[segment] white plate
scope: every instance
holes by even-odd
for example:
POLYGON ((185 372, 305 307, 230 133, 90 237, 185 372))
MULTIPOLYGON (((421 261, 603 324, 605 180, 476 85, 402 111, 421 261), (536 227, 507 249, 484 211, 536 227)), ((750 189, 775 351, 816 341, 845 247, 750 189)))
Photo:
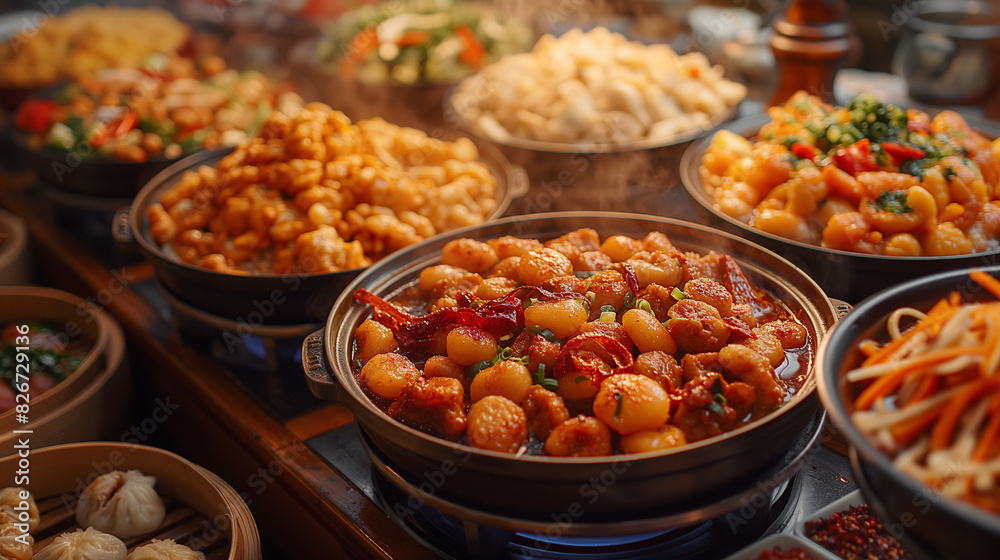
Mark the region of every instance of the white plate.
POLYGON ((810 560, 843 560, 808 540, 795 535, 785 534, 777 534, 766 537, 724 559, 725 560, 754 560, 765 551, 770 551, 777 547, 784 551, 797 547, 804 550, 810 560))

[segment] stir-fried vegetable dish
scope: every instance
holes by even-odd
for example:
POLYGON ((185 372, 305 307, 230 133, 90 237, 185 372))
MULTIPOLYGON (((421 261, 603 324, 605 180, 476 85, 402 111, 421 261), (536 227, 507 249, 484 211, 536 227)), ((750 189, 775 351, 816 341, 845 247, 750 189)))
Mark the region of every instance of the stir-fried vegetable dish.
POLYGON ((953 111, 942 111, 933 117, 917 109, 906 110, 877 101, 872 95, 860 95, 847 106, 832 107, 800 91, 783 105, 769 109, 772 121, 762 127, 756 139, 748 139, 725 130, 717 133, 702 160, 701 174, 707 192, 722 212, 763 231, 797 241, 845 251, 893 256, 933 256, 970 254, 1000 248, 1000 191, 1000 142, 992 142, 971 128, 964 118, 953 111))
POLYGON ((239 72, 228 68, 222 58, 211 56, 196 63, 189 58, 152 55, 138 68, 121 68, 102 70, 61 87, 52 98, 29 100, 22 104, 16 116, 15 125, 30 134, 29 146, 35 149, 46 148, 69 153, 81 159, 108 157, 127 162, 141 162, 153 158, 174 158, 196 150, 236 145, 258 130, 274 109, 290 111, 303 105, 298 95, 272 83, 266 76, 254 71, 239 72))
POLYGON ((461 238, 444 245, 441 264, 423 269, 416 286, 390 303, 362 289, 354 297, 375 310, 356 330, 353 358, 360 386, 394 419, 437 436, 493 451, 561 456, 596 456, 672 449, 733 430, 786 404, 808 376, 813 342, 806 328, 769 295, 751 285, 733 258, 714 253, 704 255, 678 250, 663 233, 652 233, 640 240, 616 234, 602 241, 593 229, 581 229, 547 242, 508 236, 483 242, 461 238))
POLYGON ((495 61, 505 54, 524 51, 530 47, 534 38, 529 26, 516 18, 505 16, 490 6, 457 0, 407 0, 364 6, 340 18, 329 30, 319 49, 319 59, 334 65, 340 78, 372 84, 450 83, 495 61))

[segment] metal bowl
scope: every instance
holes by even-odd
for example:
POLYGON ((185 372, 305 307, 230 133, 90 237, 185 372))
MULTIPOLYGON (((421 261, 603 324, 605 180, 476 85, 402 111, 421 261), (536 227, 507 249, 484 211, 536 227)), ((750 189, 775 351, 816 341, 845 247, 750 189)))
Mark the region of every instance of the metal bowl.
POLYGON ((993 94, 1000 80, 1000 59, 995 55, 1000 49, 1000 15, 995 2, 973 1, 933 0, 922 5, 907 18, 900 31, 900 41, 893 56, 893 71, 907 81, 910 96, 918 101, 937 104, 968 103, 981 103, 993 94))
MULTIPOLYGON (((974 266, 985 266, 1000 262, 1000 250, 965 255, 924 257, 895 257, 864 254, 827 248, 790 239, 759 230, 719 210, 704 187, 699 170, 702 158, 711 143, 712 137, 705 137, 693 143, 684 154, 680 166, 680 173, 685 189, 697 202, 726 223, 728 229, 748 239, 761 244, 787 259, 810 275, 830 297, 854 303, 880 290, 914 278, 941 271, 974 266)), ((762 126, 771 120, 767 115, 762 114, 741 119, 721 128, 749 138, 757 134, 762 126)), ((982 119, 964 117, 973 128, 990 138, 1000 136, 1000 124, 982 119)))
MULTIPOLYGON (((925 311, 950 292, 958 290, 966 301, 986 301, 995 299, 969 279, 967 268, 937 274, 905 283, 879 293, 861 303, 841 320, 821 344, 817 358, 819 395, 832 421, 851 446, 853 471, 867 499, 880 515, 885 526, 910 549, 922 557, 952 560, 993 557, 1000 539, 1000 515, 991 514, 965 503, 942 497, 933 490, 899 471, 888 456, 876 448, 850 421, 855 393, 843 377, 864 358, 856 346, 866 338, 886 340, 885 319, 898 307, 914 307, 925 311)), ((981 269, 995 276, 1000 276, 1000 265, 981 269)))
POLYGON ((38 179, 59 189, 80 194, 104 197, 133 197, 141 187, 160 172, 183 158, 187 154, 171 159, 160 156, 155 156, 144 162, 130 162, 119 160, 106 156, 92 156, 78 152, 65 152, 49 148, 34 149, 29 145, 27 133, 18 130, 13 133, 14 143, 23 161, 36 175, 38 179))
POLYGON ((455 231, 412 246, 372 266, 346 288, 330 313, 324 330, 310 336, 303 345, 303 363, 312 393, 321 398, 340 401, 349 407, 381 456, 403 475, 422 486, 426 481, 436 495, 480 510, 523 518, 548 519, 554 514, 569 512, 576 522, 614 522, 628 515, 659 517, 667 503, 672 511, 696 508, 735 494, 734 487, 756 482, 770 464, 791 460, 790 444, 809 424, 818 408, 812 375, 788 404, 765 417, 730 432, 669 451, 602 457, 578 457, 520 456, 482 450, 432 436, 394 420, 372 403, 355 378, 350 362, 353 333, 371 311, 354 300, 353 293, 362 287, 381 297, 391 297, 412 284, 422 269, 440 262, 442 246, 454 239, 471 238, 483 240, 508 235, 547 239, 584 227, 594 228, 603 236, 619 234, 640 238, 652 231, 662 231, 680 249, 706 253, 714 249, 734 256, 752 283, 780 299, 808 330, 814 345, 837 320, 833 305, 811 279, 788 262, 761 247, 716 230, 676 220, 634 214, 577 212, 528 215, 455 231))
MULTIPOLYGON (((126 231, 116 231, 116 239, 136 241, 142 251, 153 264, 159 281, 175 297, 194 308, 247 325, 251 329, 264 325, 298 325, 322 323, 343 288, 364 269, 355 269, 328 273, 291 275, 257 274, 244 276, 221 273, 185 263, 165 253, 151 236, 146 211, 149 206, 158 201, 161 195, 178 183, 185 173, 203 166, 216 164, 233 148, 225 148, 195 154, 165 169, 146 184, 133 201, 127 216, 116 220, 116 225, 127 224, 126 231)), ((487 219, 492 220, 502 216, 514 198, 524 194, 529 186, 522 170, 511 165, 492 146, 476 145, 480 152, 480 159, 497 179, 497 207, 487 219)))
MULTIPOLYGON (((587 209, 605 211, 631 211, 644 206, 647 199, 653 205, 658 194, 679 184, 678 165, 687 145, 735 118, 740 106, 734 106, 724 117, 713 123, 711 128, 692 130, 668 138, 644 139, 629 142, 567 143, 548 142, 511 136, 501 139, 491 137, 470 123, 469 108, 456 103, 454 95, 460 81, 444 97, 444 120, 447 125, 497 145, 509 159, 527 170, 537 191, 525 205, 525 213, 587 209)), ((475 79, 476 74, 464 79, 475 79)))

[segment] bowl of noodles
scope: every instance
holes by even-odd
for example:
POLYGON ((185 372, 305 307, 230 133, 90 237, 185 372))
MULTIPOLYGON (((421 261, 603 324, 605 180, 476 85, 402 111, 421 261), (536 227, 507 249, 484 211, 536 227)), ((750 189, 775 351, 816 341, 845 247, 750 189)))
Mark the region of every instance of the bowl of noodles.
POLYGON ((829 334, 817 353, 819 395, 834 423, 851 445, 852 470, 868 501, 908 549, 943 559, 984 557, 1000 537, 1000 377, 996 374, 1000 357, 1000 266, 964 269, 924 277, 881 292, 858 305, 829 334))

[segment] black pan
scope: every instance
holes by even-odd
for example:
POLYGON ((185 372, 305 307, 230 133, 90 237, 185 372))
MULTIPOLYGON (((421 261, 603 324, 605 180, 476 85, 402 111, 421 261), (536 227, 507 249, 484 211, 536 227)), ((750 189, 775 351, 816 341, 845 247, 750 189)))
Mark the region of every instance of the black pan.
POLYGON ((510 234, 545 239, 583 227, 595 228, 602 236, 622 234, 640 238, 650 231, 662 231, 681 249, 703 252, 719 250, 735 257, 751 281, 780 299, 808 329, 815 344, 837 320, 832 303, 814 282, 794 266, 762 248, 725 233, 681 221, 631 214, 581 212, 523 216, 460 230, 419 243, 373 266, 344 290, 327 319, 325 332, 313 333, 304 344, 303 361, 311 391, 320 398, 340 401, 352 410, 360 426, 393 468, 412 480, 425 481, 432 492, 468 506, 495 513, 537 518, 569 512, 577 521, 613 521, 623 515, 641 512, 654 514, 667 503, 672 509, 703 504, 708 499, 722 499, 739 482, 756 481, 766 467, 788 458, 788 446, 800 434, 819 408, 813 376, 809 376, 801 391, 785 406, 765 418, 738 429, 673 451, 593 458, 521 457, 486 451, 434 437, 392 420, 366 397, 350 369, 350 350, 354 330, 372 311, 352 299, 359 287, 389 298, 412 283, 421 269, 439 262, 441 249, 450 240, 463 237, 486 239, 510 234))
MULTIPOLYGON (((832 420, 851 447, 852 468, 864 495, 894 535, 898 535, 903 544, 919 554, 921 559, 966 560, 995 557, 1000 541, 1000 515, 990 514, 965 503, 942 497, 926 486, 899 471, 888 456, 871 444, 851 422, 852 403, 856 395, 844 375, 863 360, 856 344, 865 339, 886 340, 885 319, 898 307, 913 307, 925 311, 952 291, 958 290, 966 301, 989 301, 996 300, 968 278, 967 268, 938 274, 909 282, 881 292, 862 302, 841 321, 822 344, 817 359, 819 394, 832 420)), ((1000 266, 981 269, 1000 278, 1000 266)))
MULTIPOLYGON (((680 165, 681 180, 688 193, 702 206, 727 223, 727 229, 764 246, 798 266, 813 278, 829 296, 854 303, 880 290, 917 277, 938 272, 973 266, 983 266, 997 262, 1000 257, 1000 250, 967 255, 932 257, 894 257, 864 254, 832 249, 793 240, 759 230, 717 209, 702 183, 699 169, 702 158, 714 136, 707 136, 692 143, 683 155, 680 165)), ((723 128, 748 138, 757 134, 762 126, 771 121, 769 116, 762 114, 737 120, 723 128)), ((965 117, 970 126, 990 138, 1000 136, 1000 123, 965 117)))
MULTIPOLYGON (((225 148, 195 154, 167 168, 153 178, 136 196, 125 219, 129 231, 116 237, 133 238, 153 264, 158 278, 166 290, 188 305, 211 314, 245 324, 250 329, 263 325, 297 325, 323 323, 340 292, 363 269, 317 274, 289 275, 264 274, 244 276, 216 272, 185 263, 165 253, 150 235, 146 211, 149 206, 159 200, 162 193, 174 186, 187 171, 205 165, 214 165, 233 148, 225 148)), ((514 198, 524 194, 529 186, 522 170, 510 165, 492 146, 478 145, 481 159, 497 179, 497 207, 488 219, 495 219, 505 212, 514 198)))

